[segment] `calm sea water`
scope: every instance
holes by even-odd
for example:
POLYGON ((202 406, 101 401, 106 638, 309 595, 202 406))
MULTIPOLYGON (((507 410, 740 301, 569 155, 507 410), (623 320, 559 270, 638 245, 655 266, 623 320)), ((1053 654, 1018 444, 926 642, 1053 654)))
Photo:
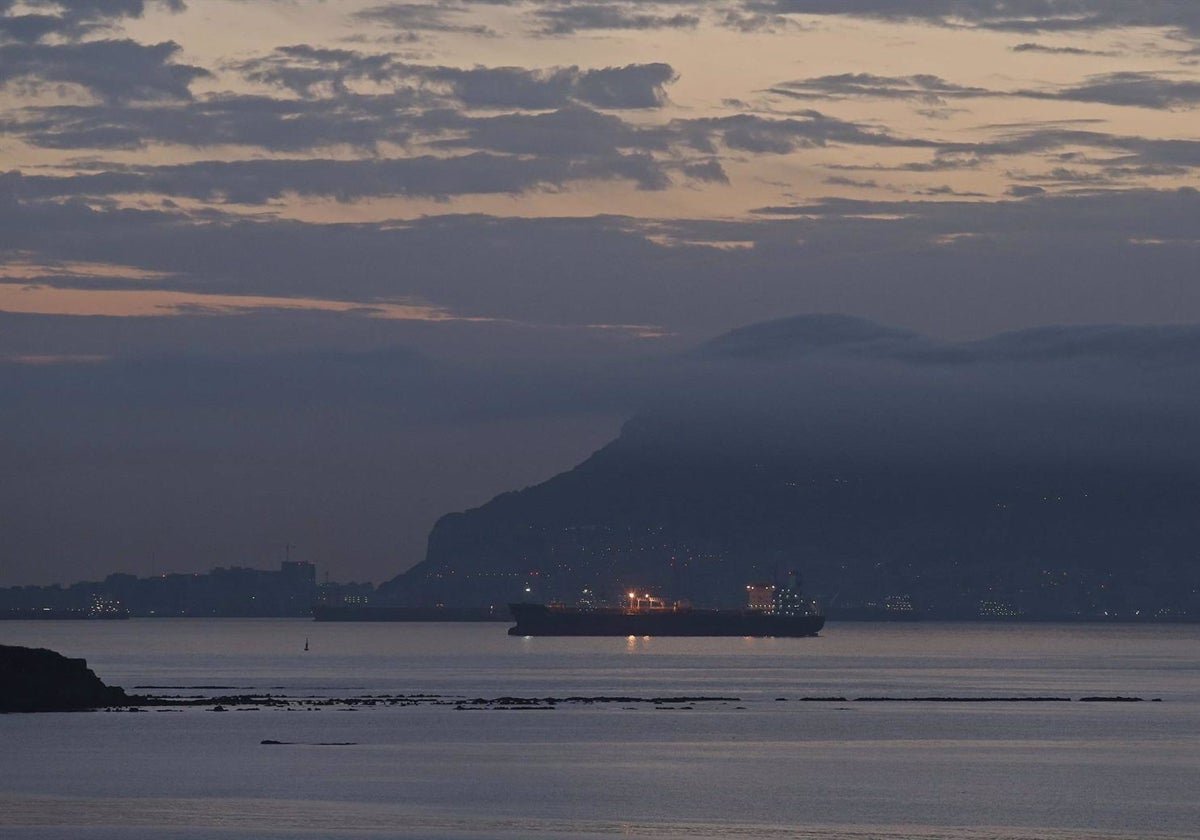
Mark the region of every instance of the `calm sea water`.
POLYGON ((215 696, 237 692, 320 698, 429 694, 448 699, 569 696, 737 698, 696 703, 574 703, 533 711, 439 705, 210 710, 208 706, 166 711, 0 716, 0 838, 294 838, 339 837, 472 838, 988 838, 1200 838, 1200 626, 832 624, 816 639, 510 639, 503 624, 330 624, 288 620, 164 620, 118 622, 1 622, 0 642, 49 647, 86 660, 105 681, 144 693, 215 696), (862 702, 857 697, 1056 697, 1071 702, 862 702), (1080 702, 1096 696, 1142 696, 1141 703, 1080 702), (266 747, 263 738, 293 743, 266 747))

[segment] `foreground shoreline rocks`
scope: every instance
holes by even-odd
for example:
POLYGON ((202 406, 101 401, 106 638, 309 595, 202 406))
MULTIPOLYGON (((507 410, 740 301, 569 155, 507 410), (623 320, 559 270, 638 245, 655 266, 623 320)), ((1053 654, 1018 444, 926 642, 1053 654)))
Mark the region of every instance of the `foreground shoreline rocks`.
POLYGON ((86 660, 79 658, 69 658, 50 649, 0 645, 0 712, 47 712, 78 711, 129 705, 132 700, 121 688, 107 686, 87 665, 86 660))
MULTIPOLYGON (((430 694, 375 695, 344 697, 293 696, 266 694, 216 695, 131 695, 100 680, 83 659, 67 657, 48 649, 0 645, 0 712, 59 712, 103 709, 133 711, 181 711, 181 707, 205 707, 214 712, 263 710, 306 711, 334 708, 352 711, 361 707, 390 706, 443 706, 458 710, 550 710, 564 706, 615 704, 627 709, 642 708, 689 710, 704 707, 735 705, 740 711, 747 708, 742 698, 734 696, 652 696, 476 697, 430 694)), ((1024 695, 986 696, 824 696, 774 697, 775 702, 855 704, 860 703, 1072 703, 1139 703, 1146 699, 1138 696, 1046 696, 1024 695)), ((229 688, 225 686, 152 686, 156 688, 229 688)), ((262 743, 286 743, 267 740, 262 743)))

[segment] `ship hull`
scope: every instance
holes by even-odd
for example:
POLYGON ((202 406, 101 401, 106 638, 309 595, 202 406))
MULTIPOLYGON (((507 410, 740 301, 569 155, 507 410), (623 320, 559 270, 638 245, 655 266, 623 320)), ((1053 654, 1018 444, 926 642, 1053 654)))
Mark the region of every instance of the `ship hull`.
POLYGON ((551 607, 543 604, 515 603, 508 606, 517 624, 508 631, 513 636, 666 636, 751 637, 798 637, 815 636, 824 626, 824 615, 781 616, 758 612, 731 610, 673 610, 634 612, 617 609, 601 609, 589 610, 551 607))

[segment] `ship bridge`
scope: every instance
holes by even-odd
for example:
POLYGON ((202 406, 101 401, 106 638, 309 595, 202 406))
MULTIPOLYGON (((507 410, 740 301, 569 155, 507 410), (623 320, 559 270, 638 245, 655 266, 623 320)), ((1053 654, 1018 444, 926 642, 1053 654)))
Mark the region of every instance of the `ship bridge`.
POLYGON ((659 611, 675 609, 673 605, 668 605, 664 599, 647 593, 639 595, 638 593, 632 591, 628 593, 628 609, 632 612, 659 611))

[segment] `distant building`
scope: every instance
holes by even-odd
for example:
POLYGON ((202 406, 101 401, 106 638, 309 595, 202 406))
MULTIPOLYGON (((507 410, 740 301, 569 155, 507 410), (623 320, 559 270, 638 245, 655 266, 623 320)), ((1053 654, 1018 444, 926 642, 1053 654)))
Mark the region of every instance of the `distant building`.
POLYGON ((366 606, 373 602, 375 588, 372 584, 355 582, 341 583, 326 581, 319 586, 317 602, 322 605, 333 606, 366 606))
POLYGON ((893 594, 885 597, 884 602, 885 610, 890 613, 901 614, 910 614, 914 613, 914 608, 911 596, 907 594, 893 594))
POLYGON ((983 618, 1014 618, 1022 615, 1022 611, 1014 605, 1008 602, 996 599, 980 600, 978 607, 978 615, 983 618))
POLYGON ((120 573, 110 575, 101 582, 78 582, 64 589, 60 585, 15 587, 0 590, 0 611, 55 610, 83 611, 92 614, 123 612, 136 616, 300 617, 310 615, 317 596, 315 565, 305 562, 287 561, 276 571, 237 567, 216 567, 208 574, 169 574, 145 578, 120 573))

